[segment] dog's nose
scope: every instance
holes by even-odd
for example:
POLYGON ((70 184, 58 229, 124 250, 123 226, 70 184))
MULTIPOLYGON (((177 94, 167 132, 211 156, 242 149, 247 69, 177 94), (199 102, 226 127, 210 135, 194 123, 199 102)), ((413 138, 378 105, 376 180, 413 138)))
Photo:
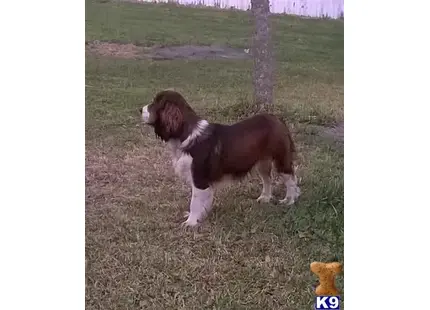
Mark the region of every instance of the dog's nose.
POLYGON ((139 111, 141 115, 142 113, 142 108, 139 108, 139 111))

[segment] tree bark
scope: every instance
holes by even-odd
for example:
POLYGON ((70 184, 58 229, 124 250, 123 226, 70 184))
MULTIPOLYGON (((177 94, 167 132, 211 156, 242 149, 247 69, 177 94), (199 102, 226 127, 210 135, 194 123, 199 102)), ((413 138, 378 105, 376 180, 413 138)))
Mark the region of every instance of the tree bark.
POLYGON ((253 75, 254 93, 254 102, 257 112, 267 111, 268 112, 273 111, 273 107, 274 63, 271 42, 271 38, 269 17, 270 13, 269 0, 251 0, 251 11, 253 15, 255 23, 255 31, 252 44, 252 54, 254 61, 254 71, 253 75))

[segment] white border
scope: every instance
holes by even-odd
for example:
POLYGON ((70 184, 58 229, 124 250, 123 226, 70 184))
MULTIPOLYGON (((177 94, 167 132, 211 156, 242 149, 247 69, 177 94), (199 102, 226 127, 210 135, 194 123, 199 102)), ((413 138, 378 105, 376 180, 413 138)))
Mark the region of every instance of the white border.
POLYGON ((345 11, 345 299, 345 309, 423 309, 430 306, 428 299, 428 285, 429 267, 421 264, 428 259, 427 253, 430 221, 429 210, 430 204, 426 194, 430 192, 429 185, 429 111, 430 103, 428 92, 430 86, 429 65, 428 30, 428 2, 421 1, 408 4, 398 1, 364 1, 347 1, 345 11))
POLYGON ((85 52, 84 48, 85 32, 84 1, 11 1, 2 3, 2 17, 0 21, 2 32, 2 41, 0 52, 2 66, 0 70, 2 77, 0 89, 1 98, 0 195, 0 235, 1 241, 0 270, 0 309, 68 309, 72 310, 84 309, 85 303, 85 205, 85 127, 84 84, 85 52))

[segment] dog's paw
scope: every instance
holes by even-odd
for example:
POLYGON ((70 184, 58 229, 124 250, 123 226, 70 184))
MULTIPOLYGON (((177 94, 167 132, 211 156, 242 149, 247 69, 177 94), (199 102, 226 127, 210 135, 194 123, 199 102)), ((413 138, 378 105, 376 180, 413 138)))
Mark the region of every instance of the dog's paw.
POLYGON ((260 203, 269 203, 271 199, 271 196, 261 195, 257 198, 257 202, 260 203))
POLYGON ((197 218, 196 217, 191 215, 189 212, 185 212, 184 217, 188 217, 186 221, 184 221, 181 225, 183 228, 192 227, 190 228, 198 226, 199 222, 197 218))
POLYGON ((300 188, 296 186, 297 187, 291 188, 290 187, 287 191, 286 197, 283 199, 279 201, 279 203, 289 205, 293 205, 298 198, 300 196, 301 192, 300 188))
POLYGON ((281 200, 279 200, 280 205, 281 204, 286 204, 287 206, 292 205, 295 203, 295 200, 291 198, 285 198, 281 200))

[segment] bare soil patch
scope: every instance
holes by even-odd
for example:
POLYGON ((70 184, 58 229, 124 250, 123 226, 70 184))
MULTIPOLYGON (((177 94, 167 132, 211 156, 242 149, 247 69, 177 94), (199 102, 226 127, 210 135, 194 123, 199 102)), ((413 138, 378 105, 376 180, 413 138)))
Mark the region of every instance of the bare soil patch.
POLYGON ((88 52, 99 55, 104 56, 131 59, 143 59, 162 60, 185 59, 195 60, 204 59, 246 59, 250 57, 250 55, 247 50, 223 46, 218 46, 214 45, 208 46, 191 45, 173 46, 156 46, 148 47, 127 43, 94 41, 85 43, 88 52))
POLYGON ((178 59, 182 58, 189 59, 214 59, 218 58, 225 59, 245 59, 249 57, 249 54, 242 49, 237 49, 229 47, 213 46, 205 46, 187 45, 182 46, 171 46, 156 48, 152 51, 153 55, 153 59, 161 60, 178 59))
POLYGON ((323 136, 330 137, 339 142, 343 142, 344 140, 344 123, 342 122, 330 127, 324 127, 324 128, 321 133, 323 136))

